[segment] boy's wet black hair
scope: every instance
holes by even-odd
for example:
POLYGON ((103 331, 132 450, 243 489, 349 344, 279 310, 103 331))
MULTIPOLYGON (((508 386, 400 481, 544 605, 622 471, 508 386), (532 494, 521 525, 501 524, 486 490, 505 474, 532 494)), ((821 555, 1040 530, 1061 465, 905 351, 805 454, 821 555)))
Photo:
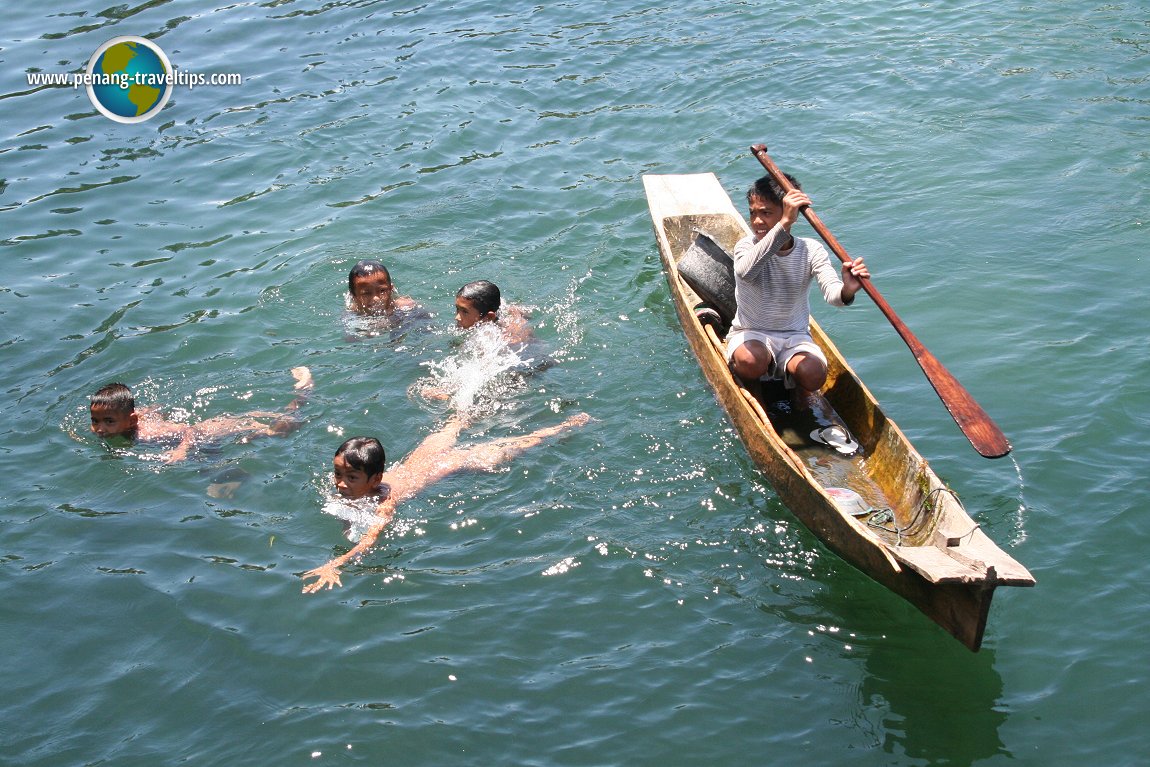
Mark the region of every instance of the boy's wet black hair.
POLYGON ((389 271, 380 261, 374 260, 361 260, 353 266, 349 273, 348 281, 349 291, 354 293, 354 285, 357 279, 381 272, 385 274, 390 280, 390 275, 389 271))
MULTIPOLYGON (((754 182, 747 192, 747 203, 751 203, 753 197, 760 197, 768 202, 780 205, 786 193, 771 175, 765 175, 754 182)), ((801 185, 795 177, 788 173, 784 173, 787 179, 797 188, 801 190, 801 185)))
POLYGON ((485 280, 469 282, 457 291, 456 296, 470 301, 481 315, 485 315, 490 312, 498 313, 501 303, 501 296, 499 288, 493 283, 485 280))
POLYGON ((110 409, 116 412, 130 413, 135 411, 134 396, 129 387, 121 383, 113 383, 105 386, 96 391, 90 398, 90 406, 104 409, 110 409))
POLYGON ((335 457, 343 457, 344 461, 352 468, 363 472, 370 477, 383 472, 386 460, 385 451, 378 439, 369 437, 357 436, 347 440, 335 451, 335 457))

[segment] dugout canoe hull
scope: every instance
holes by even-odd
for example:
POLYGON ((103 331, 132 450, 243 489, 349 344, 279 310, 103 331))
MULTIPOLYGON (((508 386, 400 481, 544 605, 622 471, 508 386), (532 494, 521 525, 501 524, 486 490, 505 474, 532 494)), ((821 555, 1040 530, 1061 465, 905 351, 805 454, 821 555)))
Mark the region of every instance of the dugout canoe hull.
POLYGON ((722 342, 713 325, 700 322, 694 310, 705 301, 679 274, 678 263, 701 231, 728 250, 750 229, 713 173, 682 175, 645 175, 644 185, 664 272, 681 326, 700 367, 750 455, 787 508, 834 553, 909 602, 974 652, 981 646, 993 595, 998 586, 1032 586, 1036 582, 1028 570, 997 546, 968 515, 952 491, 945 486, 877 402, 813 318, 809 329, 828 359, 828 380, 823 394, 863 449, 845 465, 846 474, 882 494, 894 519, 890 525, 876 527, 866 518, 850 513, 823 476, 812 475, 810 458, 773 423, 761 391, 752 393, 732 376, 725 361, 722 342))

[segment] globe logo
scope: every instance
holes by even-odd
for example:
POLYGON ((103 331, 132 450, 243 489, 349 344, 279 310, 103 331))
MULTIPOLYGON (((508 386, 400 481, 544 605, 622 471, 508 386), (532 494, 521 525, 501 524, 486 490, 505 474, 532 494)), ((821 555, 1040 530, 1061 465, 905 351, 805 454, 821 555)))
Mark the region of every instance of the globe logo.
POLYGON ((89 81, 87 91, 92 104, 106 117, 120 123, 137 123, 147 120, 162 110, 172 94, 174 83, 171 65, 165 53, 154 43, 144 38, 135 36, 121 36, 110 40, 98 48, 89 61, 88 68, 89 81))

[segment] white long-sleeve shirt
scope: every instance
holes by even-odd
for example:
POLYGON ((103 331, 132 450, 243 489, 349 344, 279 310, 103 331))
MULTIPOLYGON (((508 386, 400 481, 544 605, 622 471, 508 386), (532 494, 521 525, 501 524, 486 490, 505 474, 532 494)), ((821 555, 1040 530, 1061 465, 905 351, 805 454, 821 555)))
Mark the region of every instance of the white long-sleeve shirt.
POLYGON ((753 330, 783 335, 808 332, 810 316, 809 290, 812 279, 817 281, 826 302, 833 306, 845 306, 842 296, 843 283, 839 272, 832 266, 828 252, 820 242, 811 238, 795 237, 793 249, 784 256, 777 255, 779 250, 788 240, 788 233, 778 224, 760 240, 755 241, 753 234, 742 238, 735 246, 734 258, 736 313, 731 330, 753 330))

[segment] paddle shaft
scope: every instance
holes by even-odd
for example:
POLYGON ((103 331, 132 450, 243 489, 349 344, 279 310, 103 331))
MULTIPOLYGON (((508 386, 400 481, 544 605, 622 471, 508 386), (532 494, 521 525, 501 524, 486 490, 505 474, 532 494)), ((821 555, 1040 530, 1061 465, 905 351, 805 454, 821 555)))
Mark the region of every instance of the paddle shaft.
MULTIPOLYGON (((1011 446, 1004 434, 972 396, 929 350, 914 335, 868 278, 861 280, 863 288, 905 342, 950 414, 976 450, 985 457, 994 458, 1003 456, 1010 452, 1011 446)), ((812 209, 807 206, 802 209, 802 213, 817 233, 840 260, 845 262, 853 260, 812 209)), ((795 188, 767 154, 767 146, 759 144, 751 147, 751 151, 780 187, 787 192, 795 188)))

